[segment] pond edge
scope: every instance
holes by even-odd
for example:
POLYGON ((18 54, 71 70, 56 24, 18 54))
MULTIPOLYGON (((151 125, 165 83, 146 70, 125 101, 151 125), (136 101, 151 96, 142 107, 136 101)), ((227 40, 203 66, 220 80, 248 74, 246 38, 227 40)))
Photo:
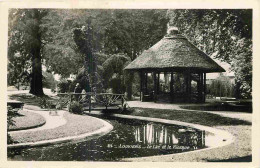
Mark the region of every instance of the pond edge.
MULTIPOLYGON (((235 138, 232 134, 227 131, 207 126, 196 124, 184 122, 173 120, 164 119, 148 117, 138 116, 129 115, 117 114, 109 114, 108 116, 119 118, 128 119, 135 119, 145 121, 174 125, 183 126, 194 128, 199 130, 203 130, 209 132, 213 134, 212 136, 208 136, 208 138, 205 138, 205 143, 207 147, 208 148, 201 149, 199 150, 189 151, 181 153, 176 153, 164 155, 156 155, 159 156, 180 155, 190 153, 199 152, 216 148, 222 147, 230 144, 234 142, 235 138)), ((96 116, 102 116, 102 115, 106 116, 106 114, 102 114, 101 112, 97 111, 91 111, 91 113, 86 113, 87 115, 96 116)), ((122 158, 122 161, 135 161, 135 158, 122 158)), ((147 156, 145 157, 138 157, 138 159, 143 158, 148 158, 155 157, 157 156, 147 156)))

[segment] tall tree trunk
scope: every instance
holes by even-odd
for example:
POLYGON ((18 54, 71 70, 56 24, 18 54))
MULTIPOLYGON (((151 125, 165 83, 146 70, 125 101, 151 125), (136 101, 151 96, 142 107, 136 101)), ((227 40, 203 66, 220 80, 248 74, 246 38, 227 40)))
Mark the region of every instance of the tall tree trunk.
POLYGON ((42 77, 42 73, 41 54, 41 42, 40 23, 40 14, 38 10, 34 10, 33 13, 33 18, 36 23, 36 24, 31 26, 34 26, 31 28, 32 30, 31 34, 34 40, 36 40, 31 44, 30 55, 31 53, 32 63, 32 68, 30 88, 30 93, 37 96, 41 96, 45 94, 43 92, 42 77))
POLYGON ((42 76, 42 71, 41 60, 40 53, 37 53, 37 51, 32 53, 33 54, 32 63, 32 70, 30 87, 30 93, 34 95, 41 96, 45 93, 43 93, 42 76))

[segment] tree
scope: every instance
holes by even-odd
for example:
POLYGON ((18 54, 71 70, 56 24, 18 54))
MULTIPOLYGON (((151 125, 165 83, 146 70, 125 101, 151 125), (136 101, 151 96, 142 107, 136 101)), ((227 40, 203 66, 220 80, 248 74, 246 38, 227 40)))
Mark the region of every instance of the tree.
POLYGON ((123 54, 117 54, 110 56, 102 65, 104 69, 104 75, 103 73, 104 83, 104 87, 105 89, 110 88, 112 88, 113 92, 116 93, 124 93, 126 89, 126 86, 124 81, 126 80, 127 76, 124 72, 123 70, 125 66, 129 64, 131 61, 129 57, 123 54))
POLYGON ((13 68, 21 72, 16 73, 12 73, 12 71, 8 72, 18 78, 17 74, 25 74, 29 68, 30 72, 30 93, 39 96, 43 95, 42 82, 42 50, 43 42, 42 35, 44 31, 41 26, 43 17, 45 17, 47 13, 47 10, 33 9, 12 9, 9 14, 9 29, 8 36, 9 34, 8 58, 10 65, 14 65, 13 68), (21 67, 17 67, 18 63, 14 63, 17 62, 22 63, 21 67), (31 60, 29 64, 25 64, 27 60, 31 60), (20 58, 16 57, 17 54, 20 55, 20 58))
POLYGON ((168 20, 166 16, 166 10, 112 10, 110 14, 111 15, 110 19, 109 24, 106 25, 105 30, 105 37, 104 41, 105 53, 111 54, 122 53, 126 54, 128 56, 133 60, 139 55, 140 55, 143 50, 147 49, 153 45, 163 37, 166 33, 168 20))
POLYGON ((44 63, 48 71, 61 75, 62 78, 68 78, 71 74, 75 74, 79 73, 79 69, 83 66, 84 62, 84 56, 77 50, 77 46, 74 41, 73 36, 73 29, 85 22, 82 19, 84 15, 83 11, 76 10, 76 11, 72 10, 50 9, 48 11, 48 15, 44 18, 44 22, 43 26, 46 30, 45 34, 46 44, 43 49, 43 51, 45 54, 44 63))
POLYGON ((230 79, 228 79, 230 78, 222 75, 220 76, 216 79, 212 81, 212 83, 208 86, 207 91, 208 89, 208 94, 209 94, 213 96, 222 97, 234 97, 235 88, 234 87, 233 83, 231 83, 230 79))
MULTIPOLYGON (((45 18, 48 29, 47 33, 50 38, 47 45, 46 44, 44 50, 46 53, 46 65, 50 71, 60 74, 64 77, 66 77, 70 74, 77 74, 82 78, 82 74, 80 68, 84 66, 84 61, 94 59, 96 70, 100 72, 96 73, 101 76, 102 67, 101 66, 105 60, 97 60, 101 58, 108 58, 116 54, 122 53, 128 56, 133 61, 141 52, 157 42, 166 34, 167 25, 166 10, 50 10, 49 15, 45 18), (93 58, 87 58, 86 54, 90 49, 92 54, 88 54, 93 58), (86 32, 89 28, 90 34, 86 32), (108 57, 102 57, 102 55, 106 55, 108 57), (90 45, 89 49, 85 48, 90 45)), ((128 75, 129 80, 126 83, 131 96, 131 84, 133 80, 133 75, 128 75)))
MULTIPOLYGON (((144 51, 153 45, 163 37, 166 33, 168 20, 166 16, 166 10, 111 10, 110 15, 109 24, 106 25, 105 30, 104 49, 105 53, 110 54, 115 54, 122 53, 127 55, 132 61, 144 51)), ((134 81, 134 76, 132 73, 126 72, 125 85, 128 97, 128 99, 131 99, 132 93, 132 84, 134 81)))
POLYGON ((16 54, 12 56, 14 57, 9 57, 8 66, 8 75, 7 73, 8 79, 7 77, 9 86, 13 85, 19 90, 21 85, 25 85, 27 86, 30 81, 29 77, 29 73, 26 68, 29 66, 29 62, 22 57, 19 53, 16 54))
POLYGON ((200 10, 191 9, 187 10, 168 10, 168 16, 170 20, 170 25, 177 26, 183 34, 185 34, 190 41, 200 49, 209 55, 213 55, 214 57, 231 64, 231 69, 235 72, 236 84, 239 87, 240 97, 247 98, 251 98, 252 86, 252 10, 248 9, 222 9, 220 10, 214 9, 200 10))
POLYGON ((93 87, 95 88, 97 84, 98 80, 97 67, 96 60, 93 53, 92 42, 93 44, 93 34, 90 20, 88 20, 88 24, 87 27, 83 26, 80 28, 76 28, 73 30, 74 36, 74 40, 76 44, 78 49, 85 58, 84 61, 84 73, 83 73, 86 80, 87 80, 86 91, 89 92, 93 91, 93 87))

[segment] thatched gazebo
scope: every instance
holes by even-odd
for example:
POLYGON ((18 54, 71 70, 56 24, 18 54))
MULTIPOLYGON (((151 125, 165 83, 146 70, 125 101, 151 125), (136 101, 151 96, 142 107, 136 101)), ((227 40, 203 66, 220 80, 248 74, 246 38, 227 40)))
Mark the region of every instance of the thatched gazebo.
POLYGON ((206 73, 217 72, 224 72, 226 71, 207 55, 192 44, 183 36, 179 34, 178 29, 174 27, 169 29, 167 35, 153 46, 145 51, 125 68, 125 70, 140 72, 140 101, 152 100, 156 101, 161 98, 164 99, 168 97, 171 102, 205 102, 206 90, 206 73))

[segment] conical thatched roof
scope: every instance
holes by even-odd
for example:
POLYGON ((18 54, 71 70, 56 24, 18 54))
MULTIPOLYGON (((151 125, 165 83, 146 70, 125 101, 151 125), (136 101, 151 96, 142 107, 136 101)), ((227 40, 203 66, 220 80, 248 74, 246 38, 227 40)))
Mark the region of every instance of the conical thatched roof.
POLYGON ((147 69, 151 70, 155 69, 162 70, 183 70, 188 68, 192 70, 196 70, 206 72, 224 72, 226 71, 207 55, 192 44, 184 37, 178 33, 178 30, 174 29, 172 31, 152 47, 145 51, 125 68, 125 70, 136 70, 147 69))

